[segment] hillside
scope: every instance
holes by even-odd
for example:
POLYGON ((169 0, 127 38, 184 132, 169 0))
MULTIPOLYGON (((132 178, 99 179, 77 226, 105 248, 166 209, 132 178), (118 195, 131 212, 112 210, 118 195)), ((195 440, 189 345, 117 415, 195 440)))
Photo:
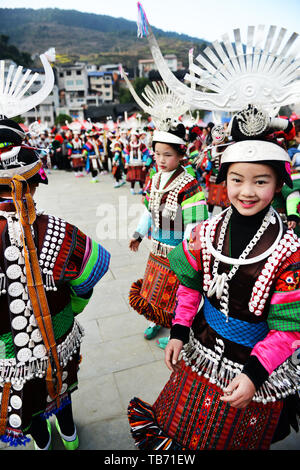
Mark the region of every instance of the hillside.
MULTIPOLYGON (((137 65, 137 61, 142 58, 151 58, 147 40, 137 38, 137 27, 135 22, 120 18, 114 18, 109 16, 78 12, 74 10, 49 9, 42 9, 36 10, 28 8, 20 8, 14 9, 0 8, 0 34, 4 34, 10 37, 10 41, 20 50, 32 54, 39 54, 51 47, 55 47, 58 56, 63 61, 88 60, 100 65, 107 63, 122 63, 129 68, 137 65)), ((188 50, 193 46, 196 54, 208 44, 201 39, 162 30, 152 27, 164 55, 175 52, 186 67, 188 58, 188 50)))

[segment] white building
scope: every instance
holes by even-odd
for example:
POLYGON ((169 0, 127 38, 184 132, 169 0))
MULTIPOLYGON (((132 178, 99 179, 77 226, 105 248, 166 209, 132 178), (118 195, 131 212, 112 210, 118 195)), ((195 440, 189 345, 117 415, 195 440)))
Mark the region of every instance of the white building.
POLYGON ((98 96, 103 103, 113 102, 113 76, 111 72, 99 71, 93 71, 88 73, 89 85, 89 100, 88 104, 96 104, 92 102, 93 97, 98 96))
MULTIPOLYGON (((148 77, 151 70, 157 70, 156 64, 155 63, 153 59, 142 59, 138 61, 139 77, 148 77)), ((179 69, 177 68, 182 68, 182 64, 177 60, 177 56, 174 54, 169 54, 164 56, 164 58, 167 64, 171 71, 175 72, 179 69)))
POLYGON ((83 63, 77 63, 73 65, 63 66, 57 67, 57 79, 59 91, 59 96, 60 100, 59 107, 57 114, 62 113, 68 114, 73 118, 84 119, 84 109, 87 104, 86 98, 88 93, 88 75, 86 65, 83 63))

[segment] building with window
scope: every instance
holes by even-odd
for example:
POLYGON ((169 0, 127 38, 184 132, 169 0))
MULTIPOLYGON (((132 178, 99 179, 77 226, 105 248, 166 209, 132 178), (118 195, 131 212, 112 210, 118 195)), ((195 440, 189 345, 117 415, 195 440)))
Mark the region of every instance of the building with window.
MULTIPOLYGON (((156 64, 155 63, 153 59, 142 59, 138 61, 139 78, 140 77, 144 77, 148 78, 149 77, 149 73, 153 70, 157 70, 156 64)), ((169 54, 164 56, 164 58, 169 68, 172 72, 176 72, 178 69, 182 68, 182 66, 181 62, 178 62, 177 57, 175 54, 169 54)))
POLYGON ((104 103, 112 102, 114 97, 113 96, 113 87, 114 81, 112 72, 106 71, 93 71, 89 72, 88 71, 89 89, 88 104, 92 104, 93 96, 98 96, 103 104, 104 103))
POLYGON ((86 99, 88 91, 88 75, 85 63, 77 63, 73 65, 62 65, 57 68, 57 80, 58 84, 60 101, 57 113, 67 114, 74 118, 83 119, 84 115, 84 110, 87 104, 86 99))

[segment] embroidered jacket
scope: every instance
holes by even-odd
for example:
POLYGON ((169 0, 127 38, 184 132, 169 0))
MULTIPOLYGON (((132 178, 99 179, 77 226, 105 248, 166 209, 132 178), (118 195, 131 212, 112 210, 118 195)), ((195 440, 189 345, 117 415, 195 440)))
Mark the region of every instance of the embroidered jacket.
POLYGON ((208 215, 207 207, 204 193, 201 187, 195 178, 188 173, 183 167, 179 166, 174 172, 164 186, 161 192, 158 191, 156 196, 155 188, 159 188, 161 173, 159 172, 153 175, 146 189, 146 193, 144 202, 146 209, 135 232, 142 237, 147 234, 151 228, 152 238, 156 244, 165 245, 171 249, 178 245, 185 237, 185 230, 190 229, 201 221, 207 219, 208 215))
MULTIPOLYGON (((0 298, 1 317, 0 330, 1 355, 0 362, 0 384, 1 392, 6 382, 10 383, 10 401, 17 404, 5 409, 6 404, 2 402, 1 412, 7 423, 1 429, 0 438, 5 441, 10 441, 14 444, 22 442, 23 437, 30 425, 32 415, 43 412, 46 417, 57 410, 56 401, 51 399, 47 392, 45 376, 49 360, 42 336, 38 326, 28 293, 27 281, 24 271, 24 260, 20 238, 19 223, 16 219, 13 204, 0 204, 0 259, 2 291, 0 298)), ((57 217, 39 214, 32 225, 40 268, 46 294, 59 361, 62 368, 62 386, 60 394, 61 407, 68 399, 68 394, 77 388, 77 371, 80 358, 80 346, 83 330, 75 317, 83 311, 90 299, 95 285, 109 269, 110 254, 100 245, 87 236, 76 227, 57 217)))
MULTIPOLYGON (((254 383, 257 389, 254 401, 272 401, 295 393, 299 385, 300 368, 297 350, 300 346, 300 254, 298 237, 290 230, 285 231, 276 249, 268 258, 254 264, 240 267, 229 284, 229 319, 220 310, 220 300, 214 295, 208 298, 207 293, 211 275, 213 257, 207 250, 204 242, 208 225, 207 220, 194 229, 189 242, 185 240, 168 255, 171 267, 180 281, 177 297, 178 303, 170 337, 181 339, 186 343, 184 355, 185 360, 190 366, 224 388, 234 376, 241 372, 246 373, 254 383)), ((276 238, 278 230, 275 224, 268 228, 250 256, 256 256, 265 250, 276 238)), ((229 272, 230 267, 220 262, 219 273, 229 272)), ((226 234, 224 244, 225 254, 229 252, 229 236, 226 234)), ((214 240, 216 247, 220 227, 219 223, 214 240)))

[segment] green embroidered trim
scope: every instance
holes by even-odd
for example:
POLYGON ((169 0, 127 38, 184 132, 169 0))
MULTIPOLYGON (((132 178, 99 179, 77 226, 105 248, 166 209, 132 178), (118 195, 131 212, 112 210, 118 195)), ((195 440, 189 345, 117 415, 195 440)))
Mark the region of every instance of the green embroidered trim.
POLYGON ((88 278, 98 258, 98 245, 93 239, 92 241, 92 249, 90 254, 89 259, 81 275, 77 279, 73 280, 70 281, 70 285, 75 286, 79 285, 85 282, 88 278))
POLYGON ((267 322, 270 329, 282 331, 300 331, 300 302, 291 302, 284 304, 275 304, 270 306, 267 322))
POLYGON ((77 296, 71 286, 71 300, 72 312, 76 315, 80 313, 84 310, 88 303, 92 295, 92 290, 89 298, 84 298, 77 296))
POLYGON ((0 336, 0 359, 8 359, 13 358, 15 357, 14 352, 14 347, 13 340, 11 332, 4 334, 0 336))
POLYGON ((192 289, 200 291, 202 285, 201 281, 201 277, 198 271, 197 271, 191 266, 186 257, 181 243, 169 253, 168 257, 170 264, 171 269, 173 270, 181 284, 192 289))
POLYGON ((201 205, 197 206, 194 206, 184 210, 182 214, 183 214, 183 221, 184 225, 191 223, 199 222, 208 218, 208 210, 206 205, 201 205))

